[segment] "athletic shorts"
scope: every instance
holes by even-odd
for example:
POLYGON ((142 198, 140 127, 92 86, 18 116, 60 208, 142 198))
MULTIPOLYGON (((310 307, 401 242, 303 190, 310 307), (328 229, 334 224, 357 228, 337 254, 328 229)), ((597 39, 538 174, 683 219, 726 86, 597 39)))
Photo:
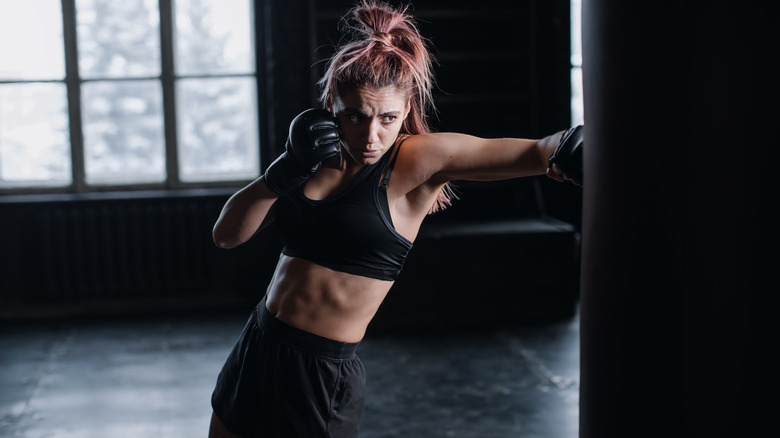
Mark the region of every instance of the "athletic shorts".
POLYGON ((250 317, 219 375, 212 397, 212 407, 216 415, 229 431, 242 437, 307 437, 356 437, 364 406, 365 370, 355 351, 360 343, 344 343, 319 336, 288 325, 274 317, 266 308, 264 297, 250 317))

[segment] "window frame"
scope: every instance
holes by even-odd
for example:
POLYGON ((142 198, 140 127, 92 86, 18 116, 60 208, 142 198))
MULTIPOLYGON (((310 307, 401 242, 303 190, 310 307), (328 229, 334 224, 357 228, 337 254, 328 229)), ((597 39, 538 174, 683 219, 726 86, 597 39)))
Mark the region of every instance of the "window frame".
POLYGON ((70 143, 71 183, 63 186, 37 185, 0 187, 0 195, 51 194, 80 194, 106 192, 159 191, 215 188, 219 190, 244 185, 252 179, 221 180, 217 181, 189 182, 180 181, 179 173, 176 94, 176 84, 179 79, 226 78, 235 77, 254 78, 256 93, 255 99, 257 111, 256 118, 257 129, 258 169, 262 170, 268 135, 268 122, 264 107, 261 103, 265 100, 265 75, 259 73, 265 71, 265 60, 260 23, 264 22, 264 9, 258 0, 250 1, 250 12, 252 16, 252 45, 255 57, 254 71, 250 73, 234 74, 177 75, 174 68, 174 35, 175 21, 173 0, 158 0, 160 43, 161 72, 159 76, 124 78, 95 78, 85 79, 80 76, 78 61, 78 45, 76 0, 61 0, 63 27, 63 46, 65 61, 65 79, 24 79, 0 80, 0 84, 49 83, 64 84, 67 98, 68 134, 70 143), (158 80, 162 90, 163 132, 165 144, 165 178, 162 182, 119 184, 88 184, 86 177, 81 95, 82 84, 90 82, 138 80, 158 80))

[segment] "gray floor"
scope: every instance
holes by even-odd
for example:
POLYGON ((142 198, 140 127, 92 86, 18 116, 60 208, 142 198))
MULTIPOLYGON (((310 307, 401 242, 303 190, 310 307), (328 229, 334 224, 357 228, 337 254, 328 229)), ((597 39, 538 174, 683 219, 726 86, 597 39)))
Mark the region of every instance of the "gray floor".
MULTIPOLYGON (((75 438, 206 437, 210 412, 209 397, 218 371, 244 323, 244 314, 213 317, 154 317, 103 321, 0 325, 0 437, 75 438)), ((361 429, 362 438, 396 437, 563 438, 577 437, 579 379, 579 319, 534 326, 448 330, 401 334, 371 333, 358 350, 368 372, 367 405, 361 429)))

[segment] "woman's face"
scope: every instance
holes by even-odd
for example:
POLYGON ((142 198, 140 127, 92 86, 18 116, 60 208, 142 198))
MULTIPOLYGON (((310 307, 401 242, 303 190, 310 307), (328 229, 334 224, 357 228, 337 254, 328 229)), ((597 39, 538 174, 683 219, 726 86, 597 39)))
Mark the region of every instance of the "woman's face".
POLYGON ((335 97, 332 109, 339 122, 343 151, 357 163, 365 165, 376 163, 392 146, 398 136, 403 122, 410 110, 409 97, 395 86, 381 88, 363 87, 350 90, 341 95, 335 97))

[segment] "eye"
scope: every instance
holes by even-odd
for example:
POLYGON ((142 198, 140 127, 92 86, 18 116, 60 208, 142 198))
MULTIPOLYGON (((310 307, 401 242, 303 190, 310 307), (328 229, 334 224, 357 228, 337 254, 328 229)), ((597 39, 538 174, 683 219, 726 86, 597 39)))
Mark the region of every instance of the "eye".
POLYGON ((358 124, 360 121, 360 119, 359 115, 355 114, 348 114, 344 117, 346 117, 347 121, 353 124, 358 124))
POLYGON ((384 124, 391 124, 395 122, 397 118, 397 116, 387 115, 389 116, 384 116, 381 118, 381 122, 384 124))

